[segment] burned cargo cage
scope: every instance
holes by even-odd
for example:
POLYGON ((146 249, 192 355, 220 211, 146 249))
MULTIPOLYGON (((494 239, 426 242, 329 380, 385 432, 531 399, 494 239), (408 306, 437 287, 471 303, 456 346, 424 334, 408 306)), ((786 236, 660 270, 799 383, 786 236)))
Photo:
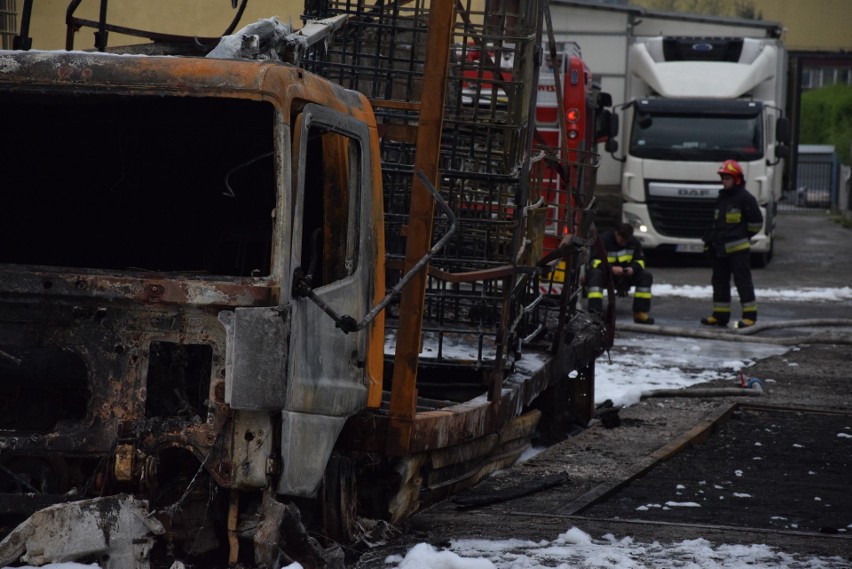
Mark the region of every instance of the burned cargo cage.
POLYGON ((399 485, 390 519, 398 522, 417 509, 478 482, 490 472, 514 461, 537 433, 546 429, 545 437, 562 436, 569 421, 588 421, 593 411, 594 362, 606 342, 600 324, 577 312, 580 267, 589 244, 589 196, 560 200, 572 206, 559 208, 540 167, 546 160, 593 189, 597 155, 590 150, 570 164, 557 148, 533 148, 534 114, 543 7, 539 2, 467 1, 448 3, 393 2, 374 6, 340 2, 306 3, 306 18, 348 17, 347 24, 334 34, 333 39, 302 59, 305 68, 367 96, 375 110, 381 155, 388 289, 397 284, 415 260, 409 248, 430 216, 431 238, 423 250, 441 245, 429 262, 423 284, 423 301, 416 311, 403 298, 386 311, 384 380, 381 407, 371 415, 354 417, 342 435, 342 446, 389 454, 384 463, 405 474, 391 484, 369 472, 359 487, 371 485, 377 495, 399 485), (452 212, 454 222, 439 205, 421 209, 416 184, 426 138, 438 148, 435 189, 452 212), (563 261, 558 270, 541 267, 544 222, 547 215, 559 216, 559 227, 570 241, 549 267, 563 261), (444 44, 430 50, 431 22, 449 22, 447 69, 430 68, 429 57, 437 57, 444 44), (437 85, 445 85, 440 129, 435 128, 437 85))
MULTIPOLYGON (((539 293, 548 289, 550 277, 535 272, 536 257, 527 240, 535 240, 528 217, 535 204, 542 208, 540 180, 529 173, 538 57, 540 53, 542 7, 536 2, 496 1, 481 3, 469 1, 457 2, 450 40, 437 189, 456 216, 457 230, 430 261, 423 308, 422 350, 419 356, 417 389, 422 396, 463 402, 502 381, 525 346, 554 342, 562 308, 557 295, 539 293)), ((417 167, 417 130, 424 104, 423 94, 429 86, 441 81, 441 76, 427 76, 428 25, 434 8, 422 3, 391 3, 380 8, 336 1, 306 4, 306 17, 327 18, 346 14, 348 21, 329 44, 303 58, 305 68, 369 97, 377 116, 381 147, 389 287, 394 285, 404 272, 412 199, 412 179, 417 167)), ((398 306, 390 306, 387 322, 386 362, 393 365, 399 330, 405 326, 398 306)), ((435 207, 432 244, 441 241, 451 225, 441 210, 435 207)), ((576 289, 576 274, 568 274, 572 294, 576 289)), ((393 372, 389 364, 384 372, 389 381, 393 372)))

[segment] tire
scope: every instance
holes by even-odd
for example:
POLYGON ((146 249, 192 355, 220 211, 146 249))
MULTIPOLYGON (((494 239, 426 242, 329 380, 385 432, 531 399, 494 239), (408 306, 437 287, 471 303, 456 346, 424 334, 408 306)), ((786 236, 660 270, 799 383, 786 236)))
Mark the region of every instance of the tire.
POLYGON ((338 543, 348 544, 353 542, 355 537, 355 523, 357 519, 357 490, 354 463, 348 458, 333 452, 327 466, 320 495, 322 501, 324 530, 327 537, 338 543))
POLYGON ((770 238, 770 245, 768 251, 761 253, 755 253, 751 254, 751 268, 765 268, 771 260, 773 256, 774 250, 774 238, 770 238))

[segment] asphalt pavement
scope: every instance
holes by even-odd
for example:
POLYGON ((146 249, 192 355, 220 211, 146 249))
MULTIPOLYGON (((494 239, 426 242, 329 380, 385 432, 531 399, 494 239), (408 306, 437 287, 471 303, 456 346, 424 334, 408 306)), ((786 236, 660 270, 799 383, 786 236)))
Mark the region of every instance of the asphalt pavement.
MULTIPOLYGON (((652 543, 702 538, 715 544, 766 544, 789 554, 838 556, 852 567, 852 453, 837 429, 852 429, 852 343, 806 343, 790 347, 789 352, 759 361, 745 371, 748 376, 773 379, 761 397, 706 395, 721 386, 719 381, 693 386, 691 396, 647 399, 619 411, 620 424, 612 429, 596 419, 585 429, 526 461, 498 473, 456 499, 449 499, 415 515, 401 529, 402 535, 362 556, 358 564, 362 569, 384 567, 386 555, 403 553, 420 541, 440 546, 455 538, 509 539, 550 539, 574 525, 598 538, 610 534, 652 543), (734 447, 742 430, 729 429, 724 439, 714 436, 747 414, 756 423, 748 431, 783 432, 790 437, 773 447, 779 452, 770 456, 767 452, 763 472, 778 473, 778 480, 756 486, 748 502, 751 516, 719 518, 718 509, 695 508, 688 517, 669 520, 638 512, 626 492, 633 482, 642 480, 644 496, 665 496, 674 479, 693 479, 697 468, 707 475, 695 480, 728 479, 713 469, 731 469, 725 461, 709 454, 716 439, 734 447), (794 473, 789 467, 801 461, 795 453, 805 445, 797 443, 796 424, 808 424, 808 447, 817 462, 810 472, 826 472, 830 482, 820 482, 820 476, 801 477, 794 486, 787 483, 794 473), (831 489, 831 512, 844 515, 825 518, 826 502, 813 500, 831 489), (778 525, 779 515, 817 521, 799 527, 794 522, 778 525), (689 449, 698 456, 691 460, 676 459, 689 449), (561 484, 542 483, 562 476, 561 484), (472 498, 479 506, 461 507, 472 498), (784 422, 771 419, 784 413, 784 422), (655 473, 665 473, 656 483, 655 473)), ((819 290, 852 287, 852 232, 823 213, 781 214, 774 258, 766 268, 753 270, 756 290, 819 290)), ((759 323, 852 318, 852 302, 761 299, 758 292, 759 323)), ((655 283, 677 286, 710 286, 710 263, 700 257, 664 257, 651 255, 648 269, 654 271, 655 283)), ((697 322, 709 312, 710 298, 655 295, 653 311, 659 327, 706 330, 697 322)), ((617 303, 618 323, 632 322, 629 301, 617 303)), ((767 330, 766 336, 805 334, 795 327, 767 330)), ((840 328, 842 339, 852 342, 852 328, 840 328)), ((755 441, 743 436, 739 443, 754 448, 755 441)), ((643 332, 621 331, 619 335, 642 336, 643 332)))
MULTIPOLYGON (((757 295, 759 321, 829 318, 852 318, 852 303, 784 301, 759 297, 760 290, 795 291, 852 287, 852 230, 836 222, 824 212, 814 213, 782 213, 777 220, 777 239, 772 260, 766 267, 751 270, 757 295)), ((675 286, 709 286, 712 272, 709 260, 702 255, 689 254, 679 255, 674 253, 663 255, 648 252, 648 269, 653 272, 655 284, 667 284, 675 286)), ((711 298, 694 299, 679 297, 655 296, 652 309, 657 324, 671 326, 696 326, 702 316, 708 316, 712 309, 711 298)), ((617 304, 617 317, 623 322, 631 317, 629 302, 623 301, 617 304)), ((732 282, 732 320, 739 316, 739 299, 732 282)))

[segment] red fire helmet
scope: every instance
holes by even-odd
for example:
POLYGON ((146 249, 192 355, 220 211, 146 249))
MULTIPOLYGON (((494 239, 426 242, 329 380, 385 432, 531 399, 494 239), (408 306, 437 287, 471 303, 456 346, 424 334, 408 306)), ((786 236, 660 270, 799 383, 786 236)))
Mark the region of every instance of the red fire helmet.
POLYGON ((720 175, 730 175, 734 177, 737 183, 741 183, 743 179, 743 170, 737 161, 733 160, 726 160, 719 169, 717 173, 720 175))

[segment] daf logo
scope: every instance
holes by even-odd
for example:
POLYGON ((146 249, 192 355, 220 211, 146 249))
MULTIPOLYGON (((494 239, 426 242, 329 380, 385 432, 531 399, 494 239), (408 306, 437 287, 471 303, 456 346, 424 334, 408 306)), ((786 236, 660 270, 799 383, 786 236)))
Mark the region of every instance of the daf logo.
POLYGON ((706 43, 696 43, 691 46, 694 51, 703 52, 709 52, 714 49, 712 44, 706 43))
POLYGON ((681 188, 677 190, 677 195, 680 197, 707 197, 711 195, 711 190, 705 189, 685 188, 681 188))

